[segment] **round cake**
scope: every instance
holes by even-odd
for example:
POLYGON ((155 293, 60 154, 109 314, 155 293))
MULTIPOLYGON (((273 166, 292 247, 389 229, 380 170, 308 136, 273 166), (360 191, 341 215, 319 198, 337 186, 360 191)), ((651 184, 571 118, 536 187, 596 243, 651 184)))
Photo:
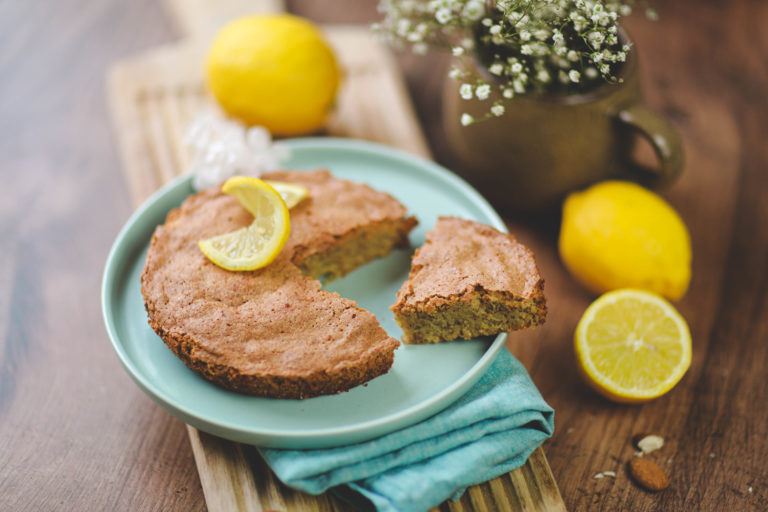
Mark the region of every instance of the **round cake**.
POLYGON ((292 235, 278 258, 263 269, 247 272, 230 272, 211 263, 198 248, 197 241, 249 225, 253 217, 232 197, 211 189, 191 196, 178 208, 169 213, 165 223, 157 228, 152 238, 141 280, 142 292, 151 327, 187 366, 210 381, 226 388, 255 395, 279 398, 302 398, 342 392, 387 372, 391 367, 399 341, 389 337, 372 314, 358 307, 354 302, 322 288, 318 276, 332 280, 375 258, 385 256, 395 247, 407 244, 407 235, 416 222, 394 198, 370 187, 334 178, 328 171, 271 173, 263 178, 299 183, 309 188, 309 197, 291 210, 292 235))

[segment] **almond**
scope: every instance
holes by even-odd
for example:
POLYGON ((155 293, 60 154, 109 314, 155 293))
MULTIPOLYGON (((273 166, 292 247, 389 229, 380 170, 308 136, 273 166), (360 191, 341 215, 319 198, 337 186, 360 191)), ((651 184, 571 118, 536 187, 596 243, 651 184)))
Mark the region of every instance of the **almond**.
POLYGON ((668 487, 670 483, 669 479, 660 466, 645 458, 635 457, 628 463, 629 474, 636 483, 647 490, 655 492, 660 491, 668 487))

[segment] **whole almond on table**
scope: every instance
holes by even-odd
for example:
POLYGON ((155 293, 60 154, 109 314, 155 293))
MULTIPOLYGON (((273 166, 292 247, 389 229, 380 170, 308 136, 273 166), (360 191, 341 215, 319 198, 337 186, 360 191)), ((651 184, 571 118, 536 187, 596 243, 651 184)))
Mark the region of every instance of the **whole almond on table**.
POLYGON ((655 492, 660 491, 666 488, 670 485, 669 479, 662 469, 655 463, 645 458, 635 457, 629 463, 629 471, 630 475, 635 482, 642 487, 647 490, 655 492))

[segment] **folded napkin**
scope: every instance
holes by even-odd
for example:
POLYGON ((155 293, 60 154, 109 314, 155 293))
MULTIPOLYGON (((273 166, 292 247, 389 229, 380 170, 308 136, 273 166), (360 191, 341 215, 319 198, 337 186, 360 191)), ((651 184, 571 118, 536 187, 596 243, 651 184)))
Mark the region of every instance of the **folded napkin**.
POLYGON ((422 511, 438 505, 447 498, 458 499, 467 487, 489 480, 523 465, 529 456, 554 431, 554 411, 543 399, 522 364, 506 350, 502 351, 485 375, 457 402, 432 417, 417 424, 366 442, 328 449, 296 450, 260 449, 261 453, 280 480, 290 486, 311 494, 320 494, 329 489, 348 500, 355 492, 369 500, 378 511, 422 511))

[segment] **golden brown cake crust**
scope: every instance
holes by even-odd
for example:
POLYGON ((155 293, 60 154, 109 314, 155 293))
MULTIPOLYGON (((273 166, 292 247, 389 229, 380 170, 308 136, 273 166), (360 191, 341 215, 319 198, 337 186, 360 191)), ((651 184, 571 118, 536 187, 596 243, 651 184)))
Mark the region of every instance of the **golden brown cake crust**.
POLYGON ((543 292, 543 282, 532 252, 510 235, 478 222, 451 217, 440 217, 433 228, 427 233, 425 244, 415 252, 409 277, 398 292, 396 302, 392 307, 397 322, 404 330, 404 343, 427 343, 492 334, 542 324, 546 316, 546 303, 543 292))
MULTIPOLYGON (((328 212, 334 206, 320 203, 324 190, 316 182, 339 185, 326 171, 292 175, 272 173, 268 179, 284 179, 309 184, 311 197, 317 200, 291 212, 292 234, 283 252, 268 267, 252 272, 229 272, 211 263, 196 246, 198 240, 237 229, 250 223, 252 218, 233 197, 209 190, 189 197, 181 206, 169 213, 165 224, 158 227, 152 238, 141 280, 150 325, 185 364, 206 378, 226 388, 258 395, 282 398, 301 398, 344 391, 387 372, 391 366, 398 342, 389 337, 372 314, 356 306, 354 302, 322 289, 319 282, 303 275, 293 260, 299 247, 313 249, 312 231, 320 241, 343 235, 345 231, 357 227, 351 223, 334 222, 328 212)), ((378 206, 366 210, 355 219, 358 226, 373 218, 378 222, 405 223, 402 206, 387 206, 384 199, 397 202, 381 193, 370 203, 378 206)), ((370 197, 373 191, 366 188, 361 195, 370 197)))

